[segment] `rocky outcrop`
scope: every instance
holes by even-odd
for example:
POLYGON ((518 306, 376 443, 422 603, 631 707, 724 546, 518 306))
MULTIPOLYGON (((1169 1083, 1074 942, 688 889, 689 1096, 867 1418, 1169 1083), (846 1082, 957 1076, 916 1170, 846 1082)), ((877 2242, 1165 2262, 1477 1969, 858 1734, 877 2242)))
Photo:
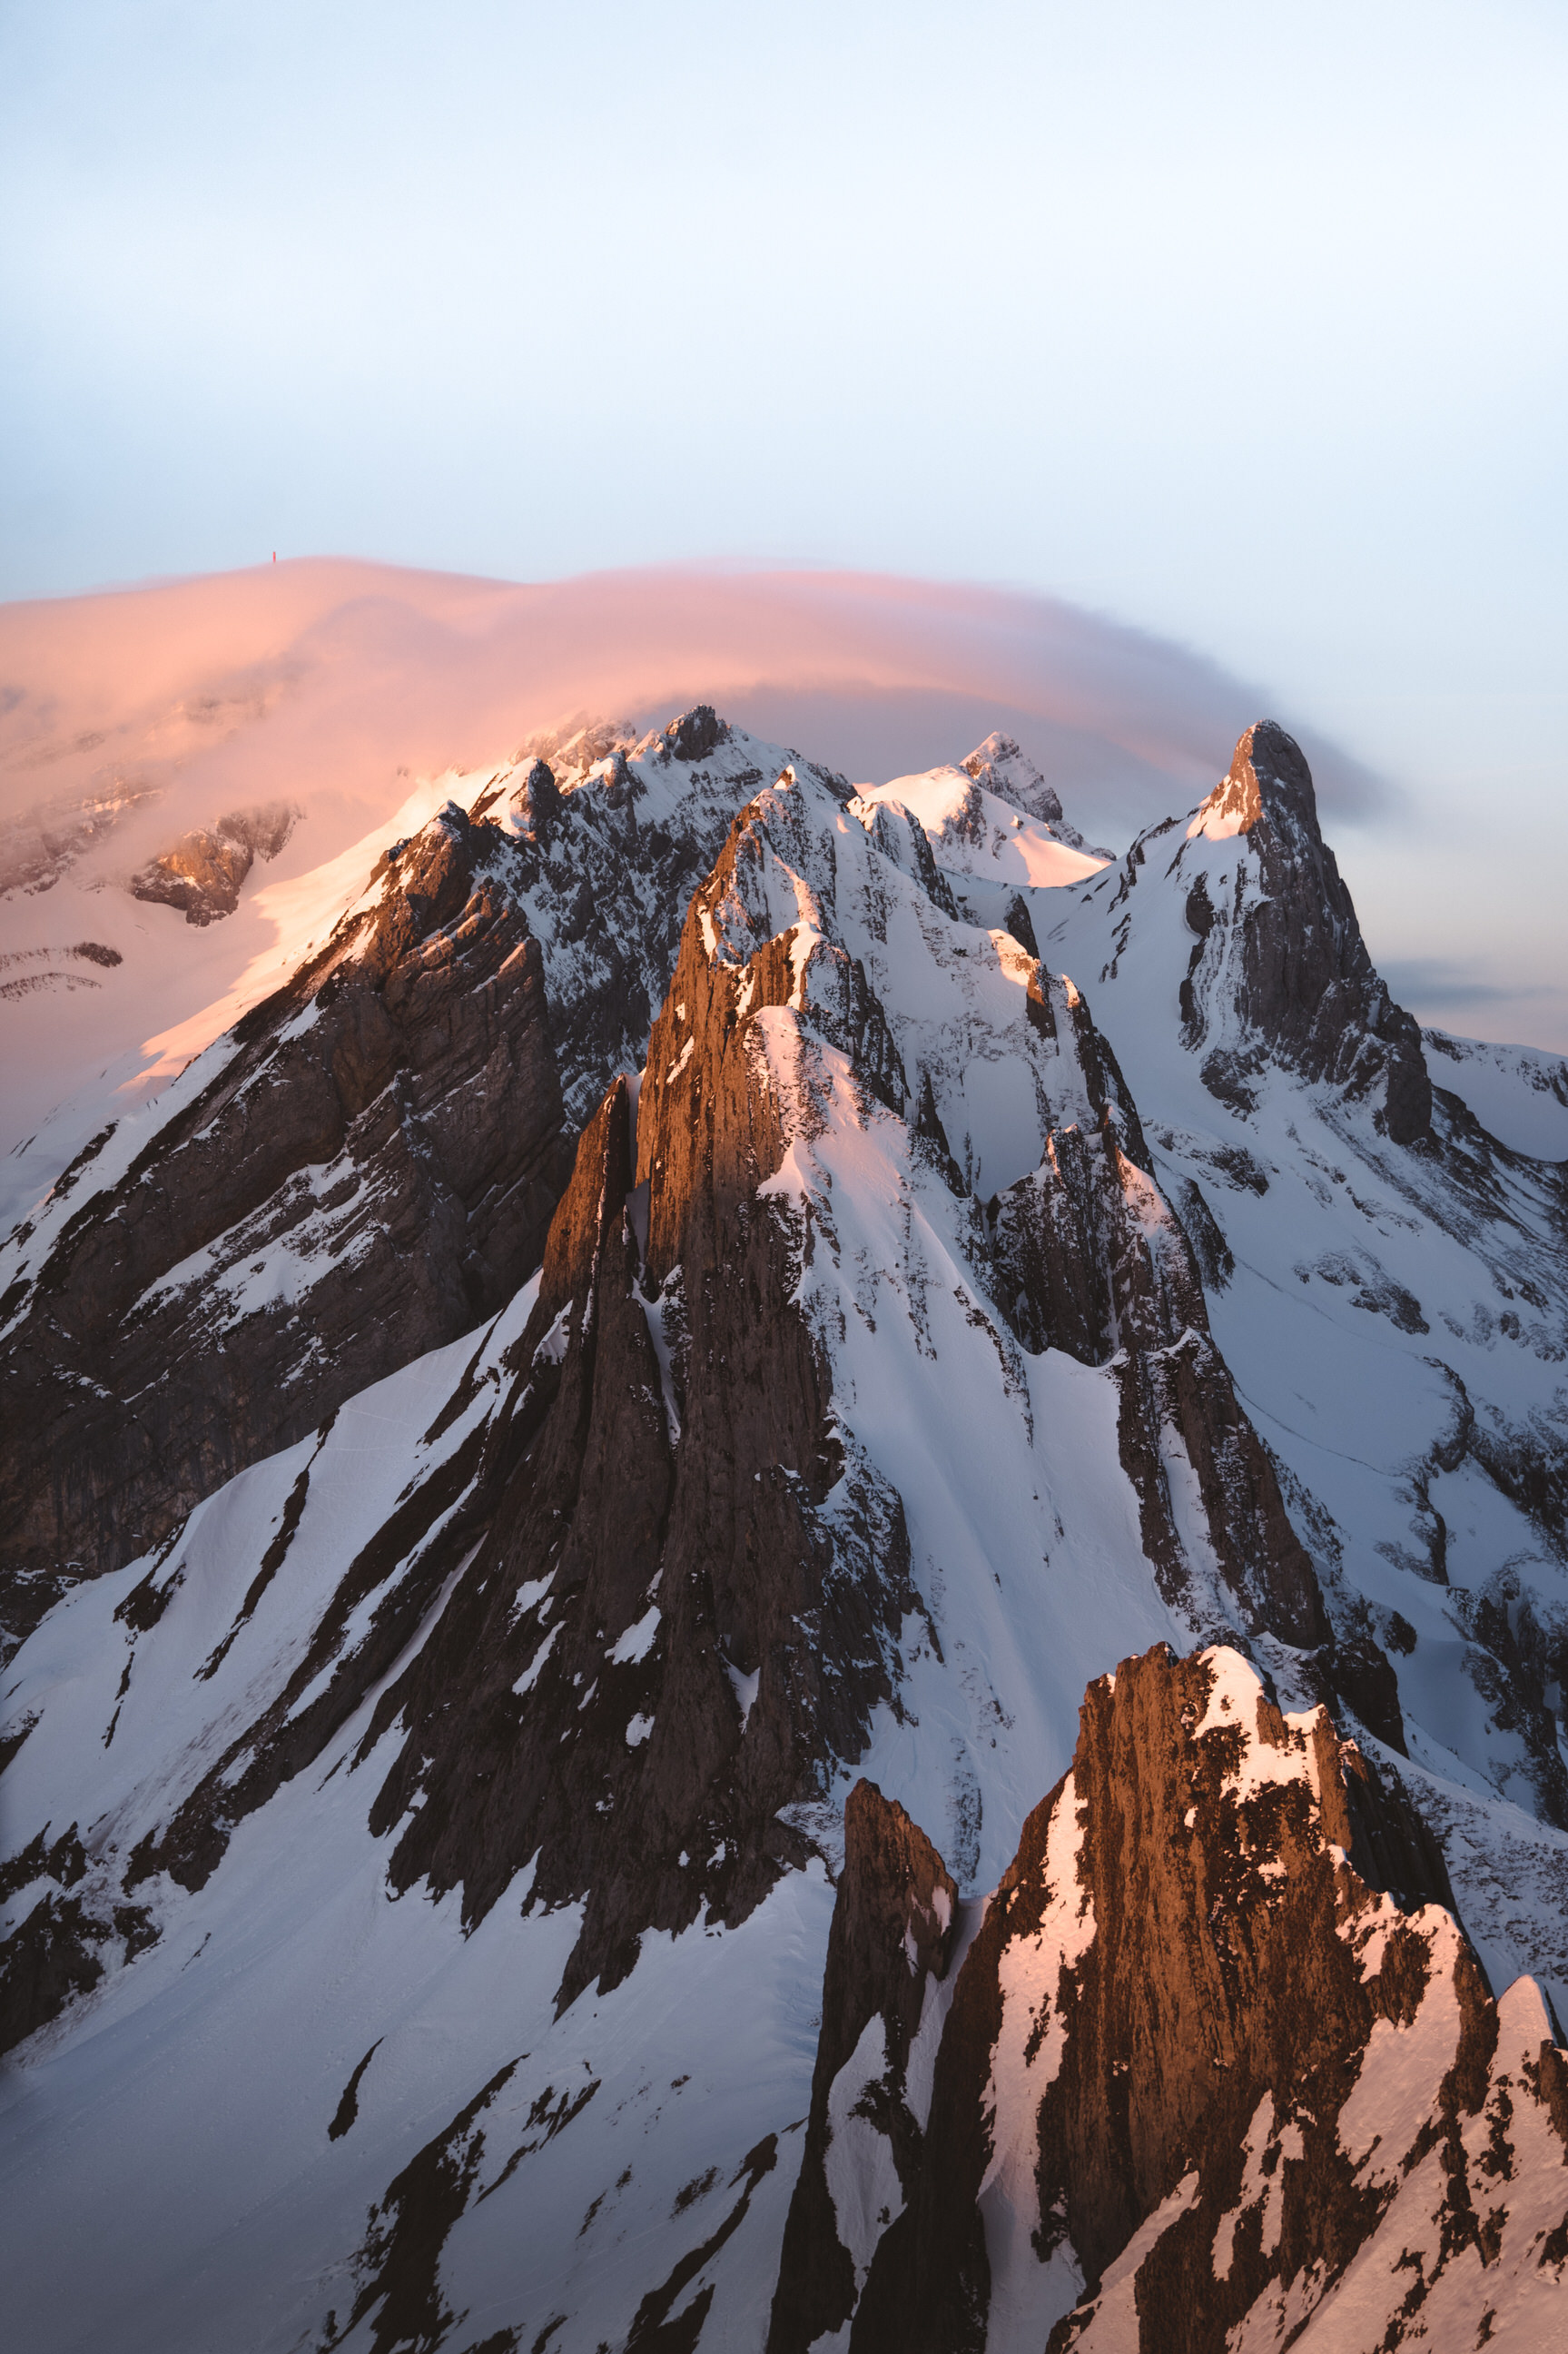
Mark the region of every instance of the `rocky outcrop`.
MULTIPOLYGON (((624 1978, 647 1931, 741 1919, 809 1845, 802 1820, 866 1744, 874 1710, 900 1706, 902 1625, 915 1605, 904 1503, 861 1440, 835 1368, 843 1308, 812 1288, 818 1255, 842 1267, 824 1139, 875 1140, 876 1187, 912 1188, 935 1162, 959 1293, 1022 1412, 1029 1385, 983 1306, 987 1288, 1026 1347, 1109 1366, 1118 1389, 1121 1465, 1138 1498, 1145 1570, 1184 1625, 1315 1646, 1326 1634, 1313 1574, 1209 1335, 1192 1253, 1152 1182, 1136 1107, 1078 992, 1007 938, 963 923, 924 875, 921 830, 895 810, 857 811, 831 779, 790 769, 740 812, 691 907, 641 1083, 616 1080, 581 1137, 571 1181, 543 1236, 560 1145, 535 942, 516 937, 514 847, 452 811, 392 856, 369 904, 290 993, 241 1025, 224 1072, 164 1127, 156 1147, 58 1235, 25 1321, 17 1364, 60 1330, 155 1402, 132 1417, 44 1363, 82 1516, 107 1553, 163 1461, 154 1537, 260 1443, 290 1444, 361 1383, 496 1308, 544 1253, 493 1407, 408 1482, 386 1524, 363 1537, 266 1703, 228 1720, 197 1785, 135 1844, 127 1893, 162 1873, 195 1890, 217 1868, 235 1823, 269 1804, 381 1689, 359 1758, 396 1732, 401 1749, 368 1813, 396 1888, 460 1889, 471 1925, 531 1863, 530 1902, 586 1906, 559 1999, 624 1978), (967 1066, 949 1050, 983 1009, 1045 1137, 1044 1161, 982 1209, 965 1190, 977 1154, 967 1066), (314 1415, 291 1417, 288 1373, 306 1314, 320 1354, 295 1393, 314 1415), (288 1253, 290 1307, 257 1306, 248 1278, 288 1253), (157 1391, 143 1368, 150 1349, 191 1366, 191 1387, 157 1391), (932 1028, 923 1011, 945 989, 959 1018, 932 1028)), ((311 1491, 305 1461, 237 1619, 200 1672, 214 1675, 284 1560, 311 1491)), ((177 1573, 159 1563, 122 1602, 128 1625, 155 1622, 177 1573)), ((729 743, 694 722, 694 749, 671 739, 622 769, 671 767, 729 743)), ((536 832, 566 826, 535 761, 524 781, 536 832)), ((471 1374, 436 1416, 432 1440, 476 1404, 471 1374)), ((916 1315, 907 1339, 916 1362, 936 1352, 916 1315)), ((933 1278, 908 1261, 911 1299, 933 1278)))
POLYGON ((508 848, 496 874, 540 943, 568 1124, 575 1131, 590 1119, 617 1069, 638 1069, 645 1058, 649 1032, 673 970, 687 902, 719 854, 736 812, 779 768, 784 754, 728 726, 710 706, 698 705, 638 739, 629 728, 595 725, 534 738, 485 789, 473 809, 499 825, 508 848))
POLYGON ((451 809, 383 862, 368 893, 317 957, 212 1052, 213 1076, 171 1115, 115 1182, 99 1183, 100 1137, 55 1190, 42 1264, 1 1303, 9 1323, 0 1376, 8 1440, 0 1491, 5 1620, 15 1634, 65 1578, 100 1573, 159 1543, 196 1502, 240 1468, 317 1426, 350 1394, 501 1306, 535 1263, 569 1162, 536 946, 482 866, 494 835, 451 809))
POLYGON ((481 1919, 531 1859, 530 1903, 587 1902, 583 1928, 559 1989, 563 2006, 596 1978, 608 1988, 631 1969, 643 1932, 744 1917, 808 1844, 780 1811, 821 1795, 833 1761, 860 1754, 873 1707, 895 1696, 895 1637, 907 1606, 908 1546, 899 1499, 832 1423, 826 1364, 793 1300, 802 1237, 758 1190, 779 1165, 785 1131, 738 1007, 749 994, 753 1020, 790 986, 789 958, 761 956, 745 970, 712 965, 702 929, 731 869, 724 860, 689 913, 669 1007, 656 1028, 638 1113, 629 1084, 618 1080, 587 1129, 549 1234, 535 1307, 507 1364, 508 1388, 475 1452, 444 1465, 356 1561, 289 1682, 135 1860, 136 1884, 159 1870, 198 1886, 220 1860, 231 1826, 312 1760, 391 1665, 446 1580, 457 1580, 433 1633, 380 1699, 359 1755, 397 1726, 405 1743, 369 1813, 373 1832, 398 1831, 387 1865, 393 1886, 462 1887, 465 1920, 481 1919), (357 1643, 344 1642, 353 1612, 398 1563, 409 1564, 357 1643))
POLYGON ((391 1859, 394 1882, 463 1886, 465 1912, 477 1917, 536 1850, 533 1896, 548 1904, 588 1895, 583 1931, 561 1987, 563 2003, 596 1977, 610 1986, 631 1967, 643 1931, 743 1916, 805 1844, 779 1812, 821 1792, 832 1761, 859 1755, 874 1706, 894 1696, 897 1631, 907 1606, 907 1543, 899 1499, 833 1424, 827 1366, 793 1300, 803 1238, 759 1190, 779 1166, 787 1133, 755 1055, 750 1023, 789 990, 789 960, 760 956, 741 970, 712 963, 703 931, 744 831, 738 820, 730 849, 689 913, 669 1001, 655 1029, 637 1105, 620 1081, 584 1136, 576 1173, 551 1230, 538 1303, 516 1356, 524 1383, 491 1451, 501 1485, 485 1543, 418 1662, 383 1700, 376 1723, 405 1723, 408 1741, 371 1820, 387 1828, 420 1801, 391 1859))
MULTIPOLYGON (((921 1966, 918 2000, 947 2009, 916 2179, 893 2173, 887 2126, 863 2106, 838 2163, 834 2213, 863 2213, 874 2182, 895 2180, 895 2210, 878 2234, 846 2343, 858 2354, 960 2354, 988 2347, 1210 2354, 1252 2338, 1343 2344, 1543 2342, 1568 2257, 1568 2071, 1544 1998, 1525 1979, 1496 2003, 1457 1924, 1438 1851, 1400 1789, 1339 1738, 1326 1711, 1284 1717, 1238 1655, 1221 1649, 1180 1661, 1162 1649, 1127 1661, 1087 1691, 1072 1770, 1028 1819, 1015 1861, 984 1907, 949 1998, 943 1955, 921 1966)), ((828 2221, 803 2176, 790 2220, 799 2272, 832 2257, 828 2221)), ((854 2007, 839 1986, 833 2018, 854 2007)))
POLYGON ((1249 857, 1228 876, 1226 896, 1216 899, 1202 864, 1193 856, 1186 909, 1188 927, 1197 938, 1182 994, 1185 1044, 1204 1054, 1203 1081, 1221 1101, 1246 1107, 1250 1057, 1262 1051, 1354 1099, 1371 1098, 1393 1141, 1410 1144, 1429 1131, 1433 1097, 1418 1026, 1391 998, 1372 963, 1350 896, 1320 832, 1309 768, 1298 745, 1277 723, 1260 720, 1239 739, 1230 769, 1188 828, 1188 842, 1245 838, 1249 857))
POLYGON ((136 898, 181 909, 188 924, 202 927, 237 911, 240 889, 258 857, 267 861, 278 854, 286 843, 300 813, 291 804, 277 802, 221 816, 213 831, 199 829, 181 837, 169 850, 158 855, 133 876, 130 887, 136 898))

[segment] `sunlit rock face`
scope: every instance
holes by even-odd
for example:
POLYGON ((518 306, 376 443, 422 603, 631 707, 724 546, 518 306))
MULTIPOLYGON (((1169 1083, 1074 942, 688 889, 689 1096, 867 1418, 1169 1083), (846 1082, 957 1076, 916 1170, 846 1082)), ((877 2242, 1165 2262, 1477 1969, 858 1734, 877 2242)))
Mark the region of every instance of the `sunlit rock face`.
POLYGON ((285 801, 231 812, 218 819, 213 831, 199 829, 185 835, 146 864, 132 879, 130 889, 136 899, 181 908, 188 924, 203 927, 237 911, 240 890, 257 859, 274 859, 286 845, 300 811, 285 801))
POLYGON ((1034 1811, 1000 1887, 959 1923, 940 1861, 916 1829, 865 1783, 856 1788, 829 1952, 811 2117, 773 2310, 769 2354, 806 2348, 828 2331, 853 2349, 1219 2349, 1245 2342, 1344 2346, 1550 2342, 1568 2252, 1568 2065, 1541 1989, 1522 1978, 1497 2003, 1457 1922, 1437 1846, 1396 1781, 1378 1775, 1323 1710, 1283 1715, 1239 1654, 1222 1649, 1179 1660, 1163 1649, 1126 1660, 1087 1691, 1072 1769, 1034 1811))

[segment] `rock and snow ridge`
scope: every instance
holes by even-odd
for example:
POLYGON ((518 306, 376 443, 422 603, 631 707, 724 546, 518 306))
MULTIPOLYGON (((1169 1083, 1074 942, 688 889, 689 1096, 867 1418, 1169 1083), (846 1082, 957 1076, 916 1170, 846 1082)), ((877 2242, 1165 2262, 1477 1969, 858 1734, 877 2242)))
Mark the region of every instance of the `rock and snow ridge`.
POLYGON ((147 1123, 102 1131, 6 1246, 0 1375, 8 1440, 0 1484, 0 1606, 13 1640, 74 1577, 113 1568, 158 1544, 231 1473, 314 1430, 355 1390, 500 1309, 535 1266, 569 1161, 538 947, 482 867, 474 828, 456 808, 378 866, 365 895, 295 979, 195 1065, 147 1123))
MULTIPOLYGON (((178 2310, 125 2251, 149 2342, 500 2343, 761 2343, 806 2099, 801 2016, 819 1968, 843 1794, 863 1770, 931 1827, 965 1893, 1004 1872, 1030 1809, 1067 1761, 1079 1695, 1128 1644, 1234 1642, 1268 1663, 1289 1703, 1333 1690, 1392 1744, 1443 1727, 1421 1686, 1414 1717, 1309 1496, 1276 1477, 1209 1329, 1244 1286, 1227 1201, 1203 1225, 1197 1180, 1172 1176, 1082 994, 1021 939, 1070 895, 1021 882, 1012 921, 989 921, 942 813, 776 758, 697 712, 641 746, 544 748, 439 825, 542 960, 554 1050, 587 1077, 621 1056, 608 952, 566 938, 585 862, 641 921, 636 952, 657 966, 656 911, 680 938, 641 1080, 610 1087, 585 1132, 540 1272, 484 1330, 405 1366, 201 1503, 163 1548, 63 1598, 5 1680, 18 1842, 2 1968, 29 2080, 164 2147, 185 2208, 143 2218, 145 2248, 192 2277, 178 2310), (186 2179, 175 2118, 202 2105, 214 2033, 264 2048, 274 2078, 253 2095, 274 2201, 237 2232, 232 2191, 186 2179), (249 1961, 263 1888, 279 1981, 353 1949, 293 2044, 249 1961), (166 2085, 140 2104, 133 2038, 155 2019, 176 2039, 166 2085), (429 2033, 494 1970, 516 1995, 485 2004, 443 2058, 429 2033), (646 891, 645 854, 667 898, 700 836, 708 873, 681 923, 646 891), (260 2324, 234 2335, 235 2282, 260 2324), (709 2123, 676 2094, 703 2081, 709 2123), (670 2058, 664 2095, 643 2058, 670 2058)), ((1510 1813, 1486 1789, 1430 1782, 1432 1750, 1407 1775, 1494 1835, 1510 1813)), ((902 2062, 916 2124, 934 2046, 920 2016, 902 2062)), ((1520 1942, 1517 1900, 1489 1914, 1494 1970, 1520 1942)), ((82 1205, 121 1181, 113 1139, 79 1179, 82 1205)), ((1317 1104, 1293 1065, 1276 1065, 1298 1114, 1317 1104)), ((1568 1844, 1529 1826, 1542 1876, 1568 1844)), ((853 2264, 889 2196, 865 2198, 853 2264)))
POLYGON ((544 761, 531 746, 508 766, 468 779, 469 809, 450 799, 413 837, 379 847, 371 872, 346 875, 347 904, 283 985, 204 1051, 158 1100, 130 1118, 110 1115, 0 1251, 0 1386, 14 1442, 0 1489, 0 1621, 14 1640, 64 1584, 129 1559, 230 1473, 314 1427, 348 1394, 495 1310, 533 1267, 572 1161, 570 1142, 617 1069, 641 1062, 694 878, 710 864, 737 804, 784 757, 698 711, 629 748, 613 730, 579 729, 544 761))
MULTIPOLYGON (((1143 1120, 1152 1173, 1201 1250, 1213 1331, 1261 1438, 1275 1457, 1340 1637, 1361 1629, 1394 1660, 1412 1766, 1486 1799, 1500 1794, 1557 1826, 1568 1824, 1561 1696, 1568 1671, 1568 1167, 1526 1156, 1488 1130, 1445 1079, 1453 1057, 1429 1055, 1379 982, 1318 827, 1304 762, 1278 731, 1261 726, 1243 738, 1229 776, 1197 811, 1140 838, 1122 862, 1057 901, 1039 929, 1047 955, 1077 973, 1117 1048, 1143 1120)), ((1550 1074, 1491 1049, 1466 1049, 1489 1073, 1499 1128, 1553 1103, 1550 1074)), ((1372 1708, 1351 1700, 1365 1726, 1387 1738, 1372 1708)))

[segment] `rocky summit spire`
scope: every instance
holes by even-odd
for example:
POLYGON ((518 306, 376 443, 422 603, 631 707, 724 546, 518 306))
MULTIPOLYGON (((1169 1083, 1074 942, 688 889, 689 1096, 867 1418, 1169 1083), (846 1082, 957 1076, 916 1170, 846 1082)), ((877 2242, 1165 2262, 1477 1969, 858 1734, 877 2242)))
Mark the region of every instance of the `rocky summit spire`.
POLYGON ((1229 771, 1202 805, 1188 830, 1189 838, 1200 833, 1217 839, 1250 831, 1264 815, 1266 784, 1270 814, 1277 820, 1287 816, 1298 830, 1317 832, 1316 802, 1309 769, 1298 745, 1275 721, 1264 719, 1245 730, 1237 742, 1229 771))
POLYGON ((1205 1045, 1204 1083, 1223 1100, 1234 1103, 1248 1096, 1248 1066, 1264 1055, 1373 1103, 1393 1140, 1409 1144, 1430 1130, 1431 1088, 1416 1023, 1393 1001, 1372 963, 1349 892, 1320 832, 1310 769, 1298 744, 1275 722, 1262 719, 1240 737, 1227 774, 1195 812, 1175 865, 1186 876, 1185 920, 1197 940, 1181 993, 1186 1045, 1205 1045), (1217 864, 1213 850, 1244 837, 1243 861, 1217 864))

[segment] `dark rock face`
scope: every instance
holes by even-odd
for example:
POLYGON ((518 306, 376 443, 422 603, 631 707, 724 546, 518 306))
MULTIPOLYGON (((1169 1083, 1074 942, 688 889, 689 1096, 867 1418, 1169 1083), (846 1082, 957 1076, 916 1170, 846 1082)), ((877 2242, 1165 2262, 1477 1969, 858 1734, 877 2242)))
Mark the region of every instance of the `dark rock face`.
POLYGON ((726 885, 731 849, 692 906, 667 1008, 655 1026, 635 1128, 630 1089, 619 1081, 582 1139, 576 1173, 552 1225, 537 1306, 517 1351, 518 1392, 490 1446, 490 1532, 419 1659, 381 1702, 375 1726, 401 1721, 408 1742, 372 1815, 373 1829, 396 1823, 418 1791, 424 1802, 390 1860, 395 1884, 463 1885, 466 1914, 478 1918, 537 1850, 533 1894, 546 1904, 588 1894, 584 1929, 560 1989, 566 2003, 596 1976, 608 1987, 632 1967, 642 1930, 741 1918, 807 1846, 779 1812, 820 1792, 830 1760, 860 1754, 873 1706, 894 1696, 895 1638, 907 1604, 907 1543, 898 1496, 834 1434, 825 1368, 792 1299, 804 1238, 757 1191, 782 1153, 779 1107, 758 1079, 748 1021, 789 993, 789 960, 763 952, 742 972, 709 963, 702 919, 726 885), (522 1673, 534 1697, 524 1711, 511 1695, 522 1673))
MULTIPOLYGON (((1124 1088, 1112 1095, 1093 1054, 1080 1048, 1101 1118, 1097 1135, 1075 1126, 1053 1131, 1041 1167, 990 1204, 997 1299, 1027 1348, 1060 1348, 1085 1364, 1115 1363, 1120 1394, 1119 1434, 1122 1464, 1139 1494, 1143 1543, 1166 1599, 1202 1625, 1212 1615, 1192 1587, 1180 1537, 1161 1433, 1175 1432, 1196 1477, 1206 1527, 1225 1584, 1248 1633, 1270 1632, 1300 1648, 1322 1645, 1330 1632, 1315 1574, 1286 1511, 1273 1468, 1237 1402, 1230 1374, 1211 1336, 1200 1273, 1187 1235, 1130 1152, 1147 1149, 1124 1088)), ((1075 1018, 1093 1031, 1074 991, 1075 1018)))
POLYGON ((710 757, 730 731, 710 705, 702 705, 694 707, 673 721, 664 732, 670 753, 677 759, 689 763, 710 757))
POLYGON ((245 1465, 303 1436, 353 1392, 498 1308, 535 1263, 569 1161, 536 947, 481 868, 488 832, 450 810, 385 863, 373 900, 346 917, 320 956, 236 1028, 231 1052, 200 1096, 165 1123, 117 1184, 86 1194, 30 1287, 3 1304, 13 1320, 0 1372, 8 1443, 0 1490, 6 1624, 18 1632, 63 1577, 102 1573, 163 1539, 196 1502, 245 1465))
POLYGON ((545 841, 560 814, 561 797, 554 772, 544 760, 535 758, 528 769, 522 788, 531 832, 536 841, 545 841))
MULTIPOLYGON (((1189 898, 1188 923, 1201 939, 1183 996, 1187 1044, 1199 1048, 1223 1018, 1205 981, 1221 970, 1250 1038, 1315 1081, 1327 1081, 1354 1097, 1378 1097, 1390 1138, 1405 1144, 1428 1134, 1432 1088, 1416 1023, 1393 1002, 1372 966, 1350 896, 1320 832, 1309 769, 1296 742, 1272 721, 1261 721, 1241 737, 1228 775, 1203 805, 1200 819, 1245 835, 1257 870, 1238 872, 1235 906, 1213 907, 1200 875, 1189 898)), ((1204 1082, 1224 1103, 1247 1109, 1246 1052, 1221 1041, 1203 1066, 1204 1082)))
MULTIPOLYGON (((626 1975, 644 1930, 741 1918, 806 1846, 789 1812, 820 1799, 834 1763, 859 1756, 877 1702, 896 1701, 899 1633, 910 1599, 904 1508, 833 1412, 830 1366, 796 1302, 815 1216, 764 1193, 799 1124, 813 1118, 770 1077, 765 1026, 792 1006, 849 1062, 867 1102, 914 1109, 889 1020, 858 960, 821 933, 798 970, 796 930, 770 932, 765 907, 772 826, 800 856, 815 840, 799 787, 777 799, 742 811, 691 907, 639 1094, 617 1080, 587 1129, 549 1233, 536 1300, 506 1366, 510 1386, 474 1453, 443 1465, 356 1561, 290 1683, 136 1860, 196 1886, 215 1868, 232 1823, 307 1765, 386 1671, 449 1576, 457 1585, 417 1658, 381 1696, 362 1755, 393 1725, 406 1742, 370 1815, 377 1834, 401 1826, 388 1865, 394 1886, 462 1887, 465 1919, 478 1920, 533 1859, 532 1903, 588 1902, 559 1999, 626 1975), (354 1607, 402 1562, 367 1637, 342 1649, 354 1607)), ((1135 1108, 1076 991, 1033 967, 1025 1013, 1099 1106, 1100 1132, 1058 1129, 1044 1169, 995 1204, 988 1271, 1031 1346, 1065 1345, 1088 1363, 1119 1352, 1124 1459, 1139 1490, 1155 1574, 1195 1624, 1265 1628, 1299 1643, 1322 1638, 1313 1575, 1205 1330, 1200 1286, 1184 1237, 1128 1153, 1144 1148, 1135 1108), (1230 1600, 1193 1590, 1169 1498, 1167 1425, 1193 1461, 1230 1600)), ((941 1138, 927 1073, 918 1117, 962 1191, 941 1138)))
POLYGON ((860 2076, 846 2090, 886 2136, 906 2196, 915 2190, 924 2156, 923 2122, 909 2108, 908 2064, 930 1981, 945 1978, 959 1927, 958 1892, 935 1849, 902 1809, 863 1778, 852 1790, 845 1808, 845 1854, 830 1936, 819 2041, 804 2156, 787 2221, 767 2354, 801 2354, 821 2336, 839 2330, 853 2313, 859 2289, 853 2255, 841 2239, 825 2163, 834 2131, 830 2113, 834 2085, 874 2025, 882 2031, 860 2076))
POLYGON ((506 1364, 512 1386, 474 1443, 409 1497, 350 1570, 310 1649, 270 1709, 236 1741, 132 1866, 136 1882, 163 1868, 187 1887, 202 1885, 222 1856, 230 1826, 313 1760, 397 1658, 447 1577, 458 1578, 437 1626, 379 1702, 359 1755, 396 1724, 407 1740, 369 1814, 376 1835, 406 1822, 387 1862, 393 1886, 462 1887, 465 1920, 479 1920, 532 1858, 531 1903, 588 1902, 559 1993, 565 2005, 595 1978, 609 1988, 632 1967, 643 1930, 742 1918, 809 1845, 779 1810, 821 1797, 832 1760, 859 1755, 875 1703, 894 1699, 897 1632, 907 1606, 908 1545, 898 1496, 834 1429, 825 1365, 793 1300, 805 1236, 757 1192, 780 1161, 781 1111, 759 1076, 749 1026, 791 989, 790 959, 772 942, 744 969, 712 965, 701 927, 732 875, 734 843, 689 913, 670 1002, 656 1026, 637 1119, 630 1087, 618 1080, 580 1140, 574 1174, 551 1224, 535 1309, 506 1364), (354 1608, 401 1563, 409 1564, 354 1649, 344 1638, 354 1608), (299 1696, 329 1668, 330 1681, 302 1711, 299 1696))
POLYGON ((188 924, 203 927, 237 910, 240 889, 256 858, 271 859, 287 843, 299 812, 291 805, 280 802, 220 817, 213 832, 199 829, 182 837, 169 851, 160 854, 132 879, 132 895, 143 900, 182 909, 188 924))
POLYGON ((1162 1430, 1176 1431, 1196 1480, 1203 1520, 1224 1581, 1248 1634, 1270 1633, 1298 1648, 1310 1649, 1330 1641, 1330 1624, 1312 1563, 1289 1521, 1273 1466, 1238 1403, 1225 1362, 1208 1335, 1192 1328, 1169 1346, 1123 1357, 1117 1368, 1120 1393, 1118 1436, 1122 1462, 1139 1495, 1142 1542, 1166 1598, 1201 1620, 1204 1613, 1192 1589, 1160 1437, 1162 1430))
MULTIPOLYGON (((1555 2090, 1564 2073, 1540 1992, 1522 1980, 1499 2008, 1454 1920, 1441 1857, 1402 1791, 1338 1738, 1326 1712, 1284 1719, 1233 1652, 1177 1660, 1160 1648, 1088 1688, 1072 1770, 1036 1810, 968 1949, 943 2026, 927 2129, 906 2204, 881 2232, 849 2335, 855 2354, 980 2354, 994 2313, 1034 2317, 1021 2342, 1216 2354, 1245 2318, 1269 2334, 1328 2304, 1360 2253, 1383 2231, 1388 2282, 1363 2268, 1352 2343, 1467 2342, 1444 2331, 1446 2300, 1496 2265, 1495 2303, 1552 2296, 1537 2222, 1568 2209, 1568 2116, 1555 2090)), ((789 2275, 814 2280, 832 2264, 833 2217, 803 2177, 791 2216, 789 2275)), ((853 2016, 836 1918, 823 2024, 853 2016)), ((874 2176, 875 2158, 841 2154, 838 2211, 853 2208, 851 2164, 874 2176)), ((841 1910, 862 1906, 847 1878, 841 1910)))

